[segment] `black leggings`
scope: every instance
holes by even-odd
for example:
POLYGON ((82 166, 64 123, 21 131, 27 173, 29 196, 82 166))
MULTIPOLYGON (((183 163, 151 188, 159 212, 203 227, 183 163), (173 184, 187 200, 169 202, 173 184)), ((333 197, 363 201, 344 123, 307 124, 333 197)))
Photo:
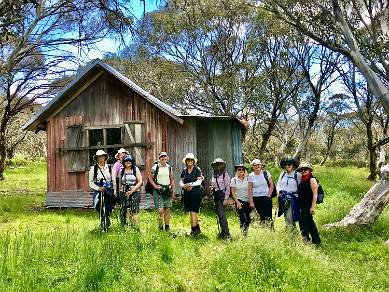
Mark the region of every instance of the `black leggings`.
POLYGON ((267 221, 272 221, 272 203, 271 198, 270 198, 266 196, 262 196, 258 197, 253 197, 254 204, 257 211, 260 217, 261 224, 267 221))
POLYGON ((310 212, 311 205, 300 205, 299 227, 302 235, 305 240, 310 241, 310 239, 312 239, 312 243, 316 244, 320 244, 321 241, 320 238, 318 230, 312 216, 310 212))
POLYGON ((246 202, 238 199, 238 201, 242 204, 242 208, 237 210, 239 215, 240 223, 240 228, 244 230, 242 231, 247 231, 248 228, 251 221, 251 219, 250 214, 252 210, 249 205, 249 202, 246 202))

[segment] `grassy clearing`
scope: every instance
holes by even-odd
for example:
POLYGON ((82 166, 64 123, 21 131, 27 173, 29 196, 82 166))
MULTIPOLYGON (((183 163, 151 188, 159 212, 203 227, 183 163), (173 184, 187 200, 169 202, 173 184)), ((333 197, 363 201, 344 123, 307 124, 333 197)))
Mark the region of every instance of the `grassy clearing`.
MULTIPOLYGON (((141 233, 131 229, 124 232, 118 228, 118 220, 114 219, 112 231, 102 235, 97 229, 97 215, 91 210, 44 210, 45 167, 41 164, 25 168, 8 170, 6 174, 8 180, 0 183, 0 190, 18 190, 22 184, 30 193, 8 195, 1 193, 0 198, 0 290, 14 291, 47 290, 65 291, 72 290, 82 291, 174 290, 221 290, 225 291, 248 290, 287 290, 346 291, 387 290, 389 286, 389 248, 383 244, 389 237, 389 213, 387 209, 372 226, 349 229, 326 230, 320 227, 326 223, 341 219, 372 185, 363 179, 368 175, 366 169, 348 168, 317 168, 315 172, 328 193, 324 204, 319 206, 316 218, 323 242, 321 248, 302 243, 299 236, 292 237, 284 231, 283 218, 278 218, 275 223, 276 233, 262 228, 255 223, 247 238, 240 237, 237 214, 231 209, 228 217, 234 239, 229 244, 216 239, 217 228, 215 216, 210 208, 203 208, 201 215, 203 234, 196 238, 186 237, 189 219, 179 205, 174 206, 172 227, 176 238, 157 231, 155 212, 151 211, 141 211, 141 233), (34 183, 24 181, 24 175, 34 173, 34 183)), ((276 178, 279 170, 271 170, 276 178)))

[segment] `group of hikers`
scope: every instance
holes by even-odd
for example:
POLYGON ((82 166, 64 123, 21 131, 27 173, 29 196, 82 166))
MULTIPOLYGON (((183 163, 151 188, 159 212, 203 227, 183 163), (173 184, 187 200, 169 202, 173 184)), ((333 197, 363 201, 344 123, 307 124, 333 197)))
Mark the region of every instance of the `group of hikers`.
MULTIPOLYGON (((315 244, 320 244, 321 240, 313 216, 315 212, 318 194, 318 182, 313 175, 313 167, 307 162, 298 163, 295 159, 284 159, 281 164, 284 169, 274 186, 270 171, 263 169, 263 165, 259 159, 254 159, 251 163, 253 170, 249 175, 247 167, 243 164, 235 165, 235 175, 231 178, 226 171, 226 162, 220 158, 216 158, 212 163, 213 174, 210 182, 210 186, 220 229, 219 236, 223 239, 231 238, 226 213, 229 197, 233 199, 239 216, 241 232, 246 236, 251 222, 251 213, 254 208, 258 212, 261 224, 268 226, 273 226, 272 209, 272 194, 277 194, 279 205, 278 216, 284 215, 286 228, 294 232, 298 221, 303 240, 315 244)), ((143 183, 141 173, 130 153, 122 148, 114 155, 117 160, 112 167, 107 164, 108 154, 102 150, 98 150, 94 157, 96 164, 89 170, 89 184, 94 192, 93 199, 93 206, 99 211, 100 201, 104 202, 106 221, 110 225, 110 215, 116 202, 120 202, 120 221, 123 226, 130 224, 138 229, 139 217, 140 189, 143 183)), ((176 188, 172 166, 168 164, 169 158, 167 152, 160 152, 157 161, 152 168, 147 180, 146 192, 152 194, 155 208, 159 210, 158 223, 160 231, 170 231, 170 210, 173 202, 176 198, 176 188)), ((201 233, 199 221, 199 212, 202 199, 203 189, 202 183, 204 179, 201 169, 197 165, 197 159, 192 152, 187 154, 182 160, 185 166, 180 176, 179 184, 182 189, 182 199, 185 210, 190 213, 191 235, 197 235, 201 233)))

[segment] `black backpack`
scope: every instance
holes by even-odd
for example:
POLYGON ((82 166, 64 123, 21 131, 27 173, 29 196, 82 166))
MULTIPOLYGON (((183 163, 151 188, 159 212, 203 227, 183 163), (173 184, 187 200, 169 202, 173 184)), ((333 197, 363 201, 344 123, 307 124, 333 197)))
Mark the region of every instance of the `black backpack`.
MULTIPOLYGON (((266 170, 263 170, 263 174, 268 186, 269 188, 270 186, 268 175, 266 170)), ((276 187, 273 181, 273 189, 272 193, 271 198, 273 198, 277 196, 277 192, 276 187)))
MULTIPOLYGON (((145 193, 153 194, 153 188, 154 190, 153 186, 149 180, 148 178, 145 188, 145 193)), ((154 179, 156 180, 159 170, 159 166, 158 162, 154 163, 157 165, 156 168, 154 175, 154 179)), ((172 166, 168 164, 169 168, 169 175, 171 175, 172 171, 172 166)))
POLYGON ((316 203, 319 204, 323 203, 324 200, 325 192, 322 186, 316 178, 318 185, 318 192, 317 199, 316 203))

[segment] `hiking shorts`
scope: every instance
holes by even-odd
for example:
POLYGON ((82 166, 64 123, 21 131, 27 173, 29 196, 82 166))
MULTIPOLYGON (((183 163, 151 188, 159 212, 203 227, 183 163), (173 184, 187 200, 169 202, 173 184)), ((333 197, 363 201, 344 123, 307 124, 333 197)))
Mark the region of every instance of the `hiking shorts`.
POLYGON ((200 187, 195 187, 190 191, 189 192, 185 191, 183 193, 183 199, 185 210, 185 211, 199 213, 200 206, 202 197, 202 192, 200 187))
POLYGON ((171 208, 172 206, 172 199, 171 188, 170 190, 169 186, 164 186, 165 191, 161 191, 154 189, 153 192, 154 206, 159 209, 162 208, 171 208))

